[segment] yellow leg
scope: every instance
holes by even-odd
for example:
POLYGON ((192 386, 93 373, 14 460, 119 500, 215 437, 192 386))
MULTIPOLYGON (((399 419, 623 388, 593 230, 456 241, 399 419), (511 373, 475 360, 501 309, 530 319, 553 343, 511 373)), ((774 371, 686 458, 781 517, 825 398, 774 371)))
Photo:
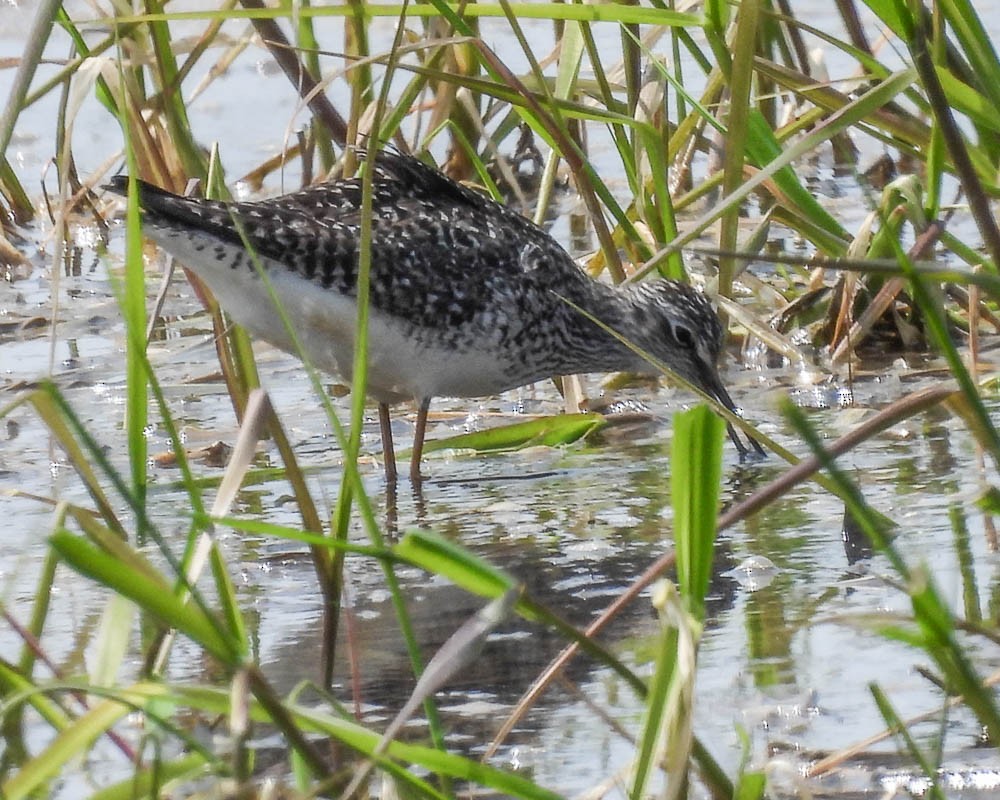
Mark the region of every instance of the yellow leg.
POLYGON ((430 398, 424 398, 419 401, 410 468, 410 475, 411 479, 415 484, 420 483, 423 479, 420 470, 422 454, 426 429, 430 398))
POLYGON ((385 475, 387 483, 394 484, 397 478, 397 473, 391 426, 390 411, 387 403, 379 403, 378 407, 381 438, 383 451, 385 475))

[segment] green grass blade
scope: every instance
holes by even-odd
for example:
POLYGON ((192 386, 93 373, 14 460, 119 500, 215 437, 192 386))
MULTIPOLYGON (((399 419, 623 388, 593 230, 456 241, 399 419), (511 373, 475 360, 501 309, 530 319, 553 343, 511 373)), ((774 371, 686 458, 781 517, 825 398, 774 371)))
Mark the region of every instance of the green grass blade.
POLYGON ((964 402, 971 413, 971 418, 974 423, 973 431, 988 450, 995 463, 1000 467, 1000 435, 984 404, 977 385, 973 379, 947 330, 947 323, 943 309, 928 288, 924 279, 915 268, 897 240, 893 238, 892 243, 903 271, 909 280, 913 296, 921 310, 926 326, 928 338, 945 357, 952 375, 959 384, 964 402))
POLYGON ((103 611, 94 650, 94 656, 90 669, 90 680, 94 685, 106 687, 114 686, 121 666, 128 651, 135 614, 135 605, 120 595, 112 595, 108 600, 103 611))
POLYGON ((677 576, 680 590, 690 612, 699 620, 703 617, 705 598, 710 581, 722 479, 722 452, 725 429, 725 422, 705 405, 699 405, 692 410, 674 415, 674 436, 671 451, 671 491, 675 544, 677 552, 677 576))
MULTIPOLYGON (((58 558, 49 550, 46 555, 38 575, 38 590, 35 595, 28 627, 29 633, 37 640, 41 640, 51 604, 53 591, 56 586, 56 571, 58 564, 58 558)), ((21 657, 18 662, 18 669, 25 675, 30 675, 39 656, 38 652, 29 642, 25 642, 21 657)), ((63 520, 60 516, 53 527, 63 525, 63 520)))
MULTIPOLYGON (((179 81, 178 68, 167 20, 154 17, 149 24, 150 39, 157 68, 151 72, 160 84, 160 103, 171 138, 171 143, 179 157, 187 176, 204 178, 207 173, 205 159, 192 131, 179 81)), ((164 0, 146 0, 155 15, 162 10, 164 0)))
MULTIPOLYGON (((301 7, 297 13, 313 18, 354 16, 360 14, 373 18, 398 18, 405 11, 408 17, 442 17, 457 31, 466 35, 475 35, 463 18, 508 18, 512 14, 519 19, 570 20, 593 23, 656 25, 675 27, 698 27, 704 23, 699 16, 662 7, 608 5, 513 3, 509 4, 475 3, 460 6, 461 16, 457 13, 458 5, 440 0, 430 0, 427 4, 377 3, 350 5, 301 7)), ((288 16, 288 10, 278 7, 262 8, 188 11, 164 13, 160 12, 118 16, 116 20, 119 25, 132 25, 149 22, 228 19, 280 19, 288 16)))
MULTIPOLYGON (((146 287, 142 246, 140 212, 135 181, 129 183, 126 217, 126 252, 124 285, 119 300, 127 333, 126 344, 126 423, 133 496, 139 504, 144 505, 148 478, 146 470, 148 461, 146 430, 148 419, 148 391, 145 359, 146 303, 146 287)), ((140 523, 139 540, 144 542, 147 532, 140 523)))
POLYGON ((743 182, 739 189, 725 197, 711 209, 691 223, 687 232, 658 252, 635 277, 640 277, 656 269, 672 253, 691 242, 721 216, 724 211, 740 203, 758 187, 779 171, 818 146, 834 135, 843 131, 875 112, 912 84, 916 73, 910 68, 896 73, 852 102, 830 117, 821 125, 791 146, 783 150, 781 156, 773 160, 750 179, 743 182))
POLYGON ((91 457, 94 453, 92 448, 83 448, 73 432, 73 428, 79 430, 79 422, 69 411, 64 399, 56 386, 48 382, 43 382, 41 387, 30 394, 28 400, 49 431, 54 436, 66 453, 67 459, 72 465, 83 482, 102 519, 121 538, 126 538, 125 530, 101 485, 91 463, 91 457))
MULTIPOLYGON (((81 59, 99 55, 106 50, 114 46, 115 38, 109 37, 102 42, 94 49, 89 47, 84 36, 64 8, 60 7, 57 18, 57 22, 70 37, 77 52, 81 59)), ((117 104, 104 76, 99 76, 96 82, 96 95, 99 102, 111 113, 117 115, 117 104)), ((40 97, 39 90, 35 90, 34 97, 40 97)))
POLYGON ((687 609, 687 602, 669 581, 664 580, 655 585, 653 603, 662 621, 656 668, 650 683, 642 732, 638 741, 635 773, 629 796, 633 800, 640 800, 648 795, 647 783, 653 771, 659 766, 665 773, 666 786, 661 796, 670 800, 683 798, 688 779, 688 769, 693 743, 693 711, 698 642, 701 635, 701 624, 687 609))
MULTIPOLYGON (((788 208, 802 216, 812 224, 821 227, 824 232, 833 237, 843 240, 849 239, 849 234, 816 198, 814 194, 805 188, 792 166, 788 165, 774 173, 773 179, 783 194, 788 208)), ((784 148, 771 129, 763 115, 757 109, 751 109, 748 120, 747 147, 748 154, 755 164, 761 167, 768 165, 782 154, 784 148)))
POLYGON ((0 177, 3 181, 4 193, 12 203, 12 209, 20 222, 25 224, 33 215, 33 206, 12 171, 6 157, 16 124, 37 67, 42 58, 49 35, 62 4, 57 0, 41 0, 35 9, 31 29, 25 35, 26 48, 20 58, 10 93, 0 118, 0 159, 4 163, 0 177))
MULTIPOLYGON (((517 588, 518 584, 515 578, 439 535, 424 531, 412 531, 394 549, 395 555, 407 562, 448 579, 465 590, 494 600, 517 588)), ((523 593, 515 610, 525 619, 538 621, 555 629, 601 663, 605 664, 622 676, 640 696, 645 696, 646 688, 640 679, 607 649, 578 631, 553 612, 523 593)))
MULTIPOLYGON (((124 541, 128 536, 103 491, 91 466, 96 464, 135 514, 140 528, 152 538, 178 577, 185 575, 183 566, 179 563, 156 526, 149 517, 145 504, 140 502, 122 477, 112 466, 106 454, 77 416, 54 384, 44 380, 39 390, 29 395, 29 399, 66 450, 74 467, 84 480, 97 505, 101 518, 108 527, 104 529, 92 515, 73 506, 68 506, 68 510, 75 515, 77 522, 104 550, 113 551, 121 545, 111 539, 124 541)), ((204 599, 194 587, 186 586, 202 609, 208 609, 204 599)), ((170 426, 175 447, 179 447, 179 438, 174 427, 170 426)), ((192 501, 197 514, 200 503, 192 501)), ((158 394, 159 401, 163 404, 162 395, 158 394)), ((145 363, 145 353, 140 358, 145 363)))
MULTIPOLYGON (((723 171, 723 195, 732 195, 744 183, 744 164, 746 156, 753 73, 752 65, 756 48, 761 0, 743 0, 738 7, 736 26, 732 42, 723 45, 718 36, 712 36, 713 48, 721 58, 721 51, 725 51, 728 59, 731 48, 731 65, 720 60, 720 67, 727 76, 730 92, 726 116, 726 132, 723 171)), ((739 226, 739 206, 731 205, 720 216, 721 227, 719 237, 720 247, 729 252, 736 252, 739 226)), ((731 298, 733 281, 738 263, 731 257, 721 257, 719 261, 719 292, 724 297, 731 298)))
POLYGON ((919 766, 924 776, 929 781, 929 788, 925 795, 933 800, 946 800, 946 796, 943 792, 938 782, 938 770, 928 759, 893 707, 887 696, 881 688, 875 684, 871 684, 869 688, 880 713, 888 728, 896 733, 903 741, 906 750, 910 756, 919 766))
POLYGON ((53 547, 70 567, 106 587, 132 600, 144 610, 190 638, 225 665, 231 668, 239 663, 243 655, 243 646, 239 639, 225 632, 219 623, 197 606, 184 604, 174 595, 172 587, 140 554, 112 537, 105 538, 104 546, 114 549, 110 552, 91 545, 85 540, 66 531, 58 531, 50 539, 53 547))
MULTIPOLYGON (((23 698, 44 721, 55 731, 65 730, 73 721, 60 705, 45 694, 36 691, 37 687, 29 678, 25 677, 25 672, 0 657, 0 694, 3 698, 3 704, 0 708, 5 724, 5 734, 11 730, 6 726, 18 697, 23 698)), ((7 745, 14 744, 8 739, 7 745)))
POLYGON ((393 549, 395 555, 405 561, 447 579, 467 591, 491 599, 496 599, 517 586, 517 580, 456 544, 436 534, 424 531, 414 531, 407 534, 393 549))
POLYGON ((132 711, 130 707, 118 702, 108 700, 100 702, 60 732, 48 746, 24 765, 0 786, 0 795, 6 800, 22 800, 31 796, 39 796, 39 792, 47 791, 49 782, 56 777, 69 761, 84 757, 95 739, 132 711))
POLYGON ((966 115, 976 124, 989 129, 994 132, 1000 132, 1000 109, 992 103, 991 99, 959 79, 950 71, 937 66, 935 70, 947 98, 949 106, 956 111, 966 115))
POLYGON ((966 0, 941 0, 938 7, 948 20, 962 53, 969 61, 971 67, 970 75, 976 82, 977 88, 988 95, 993 106, 1000 107, 1000 62, 993 42, 993 38, 982 21, 976 8, 966 0))
POLYGON ((452 449, 469 449, 483 452, 516 449, 538 445, 550 447, 569 444, 587 436, 605 426, 608 422, 603 415, 595 413, 577 413, 551 416, 529 421, 510 424, 472 433, 462 434, 430 441, 425 444, 424 451, 428 452, 452 449))
POLYGON ((732 796, 734 800, 762 800, 766 797, 765 792, 767 788, 767 778, 765 772, 755 771, 743 771, 740 776, 739 781, 732 796))
POLYGON ((942 672, 949 691, 961 695, 980 721, 993 743, 1000 739, 1000 711, 992 692, 976 672, 968 656, 957 641, 952 613, 938 591, 931 575, 926 568, 911 569, 888 540, 875 515, 863 500, 856 486, 830 458, 801 410, 786 401, 784 412, 826 469, 848 509, 873 544, 886 555, 893 567, 903 580, 910 599, 919 634, 915 635, 893 626, 886 626, 885 634, 922 648, 942 672))
MULTIPOLYGON (((500 795, 531 800, 556 800, 559 796, 522 776, 484 765, 475 760, 441 751, 433 748, 394 741, 387 747, 385 759, 376 753, 380 738, 378 734, 351 720, 332 715, 323 708, 302 707, 283 701, 280 708, 299 733, 327 735, 377 761, 380 767, 422 795, 443 798, 431 785, 397 762, 409 763, 434 774, 471 782, 492 789, 500 795)), ((121 701, 140 709, 147 708, 156 703, 197 710, 205 714, 226 715, 230 713, 232 700, 227 689, 201 686, 175 686, 159 683, 139 683, 120 691, 121 701)), ((249 708, 250 717, 255 723, 272 724, 275 720, 273 711, 256 699, 252 699, 249 708)))
POLYGON ((155 765, 136 770, 134 774, 118 783, 90 794, 87 800, 138 800, 142 798, 160 797, 165 785, 175 782, 179 784, 196 780, 205 774, 206 760, 202 754, 195 753, 172 760, 159 760, 155 765))

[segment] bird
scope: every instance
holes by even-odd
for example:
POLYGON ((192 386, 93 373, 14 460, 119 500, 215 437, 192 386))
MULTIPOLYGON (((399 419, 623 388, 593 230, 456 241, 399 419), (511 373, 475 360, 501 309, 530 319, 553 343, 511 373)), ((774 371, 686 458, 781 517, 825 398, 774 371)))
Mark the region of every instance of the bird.
MULTIPOLYGON (((367 392, 377 401, 387 481, 397 477, 389 405, 408 400, 416 402, 417 416, 410 465, 410 479, 419 482, 428 411, 432 397, 485 397, 555 376, 615 371, 658 372, 641 353, 647 353, 733 412, 736 408, 719 375, 717 364, 725 332, 707 297, 687 284, 663 278, 616 286, 590 278, 546 231, 476 189, 460 184, 414 156, 387 147, 366 161, 372 175, 367 392)), ((181 196, 135 178, 144 234, 190 269, 206 284, 229 315, 254 336, 288 352, 296 353, 296 338, 310 363, 325 372, 352 380, 357 313, 358 254, 361 242, 363 180, 355 177, 329 181, 269 199, 231 203, 181 196), (288 334, 285 318, 294 326, 295 338, 288 334), (275 308, 271 289, 287 316, 275 308)), ((116 175, 105 188, 118 195, 127 195, 129 176, 116 175)), ((743 459, 749 452, 730 422, 728 432, 743 459)), ((748 435, 750 445, 762 457, 762 446, 748 435)))

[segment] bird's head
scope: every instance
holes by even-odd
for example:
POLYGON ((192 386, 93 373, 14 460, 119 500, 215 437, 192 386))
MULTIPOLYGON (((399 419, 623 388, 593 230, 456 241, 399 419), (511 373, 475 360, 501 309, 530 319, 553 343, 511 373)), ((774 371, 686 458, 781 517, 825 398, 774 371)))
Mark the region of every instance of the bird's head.
MULTIPOLYGON (((636 324, 632 329, 636 334, 632 345, 662 363, 731 411, 736 411, 735 405, 720 377, 717 364, 724 340, 724 331, 718 316, 705 296, 688 285, 669 280, 655 280, 636 284, 629 288, 629 300, 636 324)), ((656 368, 636 353, 635 371, 653 372, 656 368)), ((730 423, 729 433, 741 454, 748 452, 730 423)), ((762 456, 764 451, 755 440, 748 437, 751 445, 762 456)))

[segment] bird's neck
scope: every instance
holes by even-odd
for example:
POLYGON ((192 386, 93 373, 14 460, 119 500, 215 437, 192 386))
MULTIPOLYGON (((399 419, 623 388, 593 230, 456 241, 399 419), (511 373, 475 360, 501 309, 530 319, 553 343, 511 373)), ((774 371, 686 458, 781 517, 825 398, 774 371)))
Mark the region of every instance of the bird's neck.
POLYGON ((560 374, 621 371, 651 372, 649 364, 625 344, 619 336, 629 340, 629 332, 635 328, 636 309, 629 288, 618 288, 589 280, 570 296, 566 296, 567 306, 567 338, 563 352, 565 363, 561 365, 560 374))

